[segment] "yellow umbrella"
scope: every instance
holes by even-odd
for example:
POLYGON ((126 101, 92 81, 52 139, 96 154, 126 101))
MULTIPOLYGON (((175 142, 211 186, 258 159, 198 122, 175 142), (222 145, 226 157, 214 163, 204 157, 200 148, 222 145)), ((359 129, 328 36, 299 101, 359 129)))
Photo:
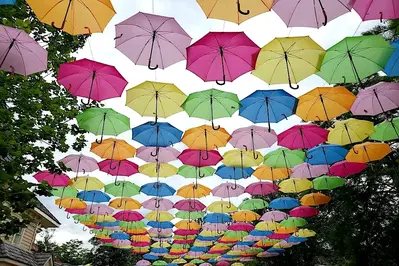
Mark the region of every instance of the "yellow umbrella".
POLYGON ((213 18, 233 22, 239 24, 253 17, 263 13, 267 12, 271 9, 273 4, 273 0, 197 0, 197 2, 200 6, 204 12, 207 18, 213 18))
POLYGON ((168 212, 164 211, 152 211, 146 215, 145 218, 148 220, 152 221, 156 221, 161 222, 170 221, 174 219, 174 216, 168 212))
POLYGON ((329 129, 330 131, 328 137, 328 143, 335 144, 343 146, 349 144, 358 143, 356 142, 361 142, 370 136, 375 131, 373 122, 351 118, 343 121, 338 121, 334 123, 333 127, 329 129))
POLYGON ((273 231, 278 229, 278 228, 282 226, 280 224, 273 221, 263 221, 256 224, 255 228, 258 230, 269 231, 273 231))
POLYGON ((156 242, 151 245, 151 247, 156 248, 169 248, 171 245, 167 242, 163 242, 163 241, 161 242, 156 242))
MULTIPOLYGON (((147 235, 132 235, 131 238, 132 241, 135 242, 150 242, 151 240, 151 238, 147 235)), ((158 243, 157 241, 155 244, 158 243)))
POLYGON ((146 163, 148 164, 141 165, 139 168, 140 173, 141 173, 150 177, 169 177, 177 174, 178 170, 179 169, 170 164, 166 163, 146 163))
POLYGON ((96 222, 109 222, 111 223, 116 221, 116 220, 113 216, 109 215, 97 215, 96 218, 96 222))
POLYGON ((182 220, 175 224, 175 227, 179 229, 188 230, 199 230, 201 227, 201 225, 194 221, 184 220, 182 220))
POLYGON ((231 138, 231 135, 223 128, 216 130, 213 129, 212 126, 205 125, 189 129, 185 132, 182 138, 182 142, 187 145, 189 149, 211 150, 216 148, 225 147, 228 142, 231 138))
POLYGON ((179 257, 179 255, 175 255, 168 254, 164 255, 164 258, 167 259, 178 259, 179 257))
POLYGON ((63 199, 59 199, 55 200, 55 204, 63 208, 74 209, 85 209, 87 206, 87 204, 83 201, 77 198, 61 198, 63 199))
POLYGON ((296 114, 305 121, 328 121, 336 117, 348 112, 356 99, 355 95, 344 87, 319 87, 299 97, 298 105, 297 107, 296 114))
POLYGON ((327 204, 331 199, 332 198, 321 193, 311 193, 303 196, 300 200, 301 204, 305 206, 317 206, 327 204))
POLYGON ((301 229, 299 230, 292 235, 296 237, 301 237, 305 238, 312 237, 316 235, 316 232, 308 229, 301 229))
POLYGON ((213 242, 211 241, 195 241, 193 245, 196 246, 201 247, 205 247, 212 246, 213 244, 213 242))
POLYGON ((184 264, 188 262, 184 259, 180 258, 178 259, 176 259, 171 262, 171 264, 184 264))
POLYGON ((246 210, 242 211, 239 211, 232 214, 232 218, 234 221, 241 222, 250 222, 255 221, 260 219, 260 215, 252 211, 246 210))
POLYGON ((366 163, 383 159, 383 158, 393 151, 391 150, 390 146, 386 143, 379 143, 365 142, 367 143, 358 144, 354 146, 353 147, 348 153, 346 156, 346 160, 349 162, 364 163, 366 163))
POLYGON ((229 250, 226 254, 228 255, 239 256, 242 254, 243 254, 243 252, 238 250, 232 250, 230 252, 229 250))
POLYGON ((147 81, 127 90, 126 96, 126 105, 138 113, 143 116, 155 117, 155 122, 157 122, 159 117, 166 118, 183 110, 181 106, 187 98, 187 96, 173 84, 147 81))
POLYGON ((41 22, 51 25, 56 28, 60 29, 73 35, 86 34, 90 34, 96 32, 102 32, 114 15, 116 14, 114 9, 110 0, 62 0, 64 1, 56 0, 27 0, 27 2, 41 22))
POLYGON ((253 151, 248 151, 239 149, 235 149, 224 153, 223 158, 223 162, 226 166, 235 167, 245 168, 250 167, 254 167, 260 165, 263 161, 263 157, 260 152, 256 151, 254 157, 254 155, 253 151))
POLYGON ((283 249, 287 248, 291 248, 292 246, 293 245, 287 242, 278 242, 280 243, 275 243, 277 244, 273 245, 273 248, 283 248, 283 249))
POLYGON ((244 264, 242 263, 234 263, 230 266, 244 266, 244 264))
POLYGON ((292 173, 291 169, 285 168, 272 168, 268 166, 264 165, 260 165, 262 166, 257 167, 253 174, 254 176, 260 180, 268 180, 272 181, 281 180, 288 178, 292 173))
POLYGON ((279 190, 284 193, 299 193, 310 189, 313 187, 313 183, 310 181, 306 179, 296 178, 290 178, 279 183, 279 190))
POLYGON ((182 197, 185 198, 199 198, 204 197, 210 195, 211 191, 211 189, 200 184, 190 184, 188 185, 182 186, 181 188, 177 190, 177 195, 182 197))
POLYGON ((262 239, 264 240, 260 240, 253 246, 257 247, 261 247, 263 248, 267 247, 271 247, 275 244, 279 242, 279 240, 269 239, 262 239))
MULTIPOLYGON (((136 152, 136 150, 133 146, 129 145, 126 141, 113 138, 109 138, 104 140, 101 144, 94 142, 91 144, 91 148, 90 151, 94 153, 100 157, 105 159, 118 160, 123 160, 134 156, 136 152)), ((112 165, 112 161, 110 164, 112 165)))
POLYGON ((128 229, 124 229, 122 230, 129 234, 133 235, 137 235, 147 233, 147 230, 144 228, 126 228, 128 229))
POLYGON ((71 179, 71 183, 70 186, 76 189, 87 190, 100 190, 104 187, 104 183, 101 182, 98 178, 94 177, 87 176, 77 177, 76 181, 73 179, 71 179))
POLYGON ((218 243, 214 245, 210 250, 229 250, 230 248, 230 246, 226 244, 220 243, 218 243))
POLYGON ((116 198, 110 201, 109 206, 115 209, 132 210, 136 209, 140 209, 142 205, 141 204, 141 203, 134 199, 125 197, 123 198, 116 198))
POLYGON ((207 207, 207 210, 211 212, 222 213, 228 213, 235 212, 238 210, 237 207, 230 202, 222 201, 216 201, 212 203, 207 207))
POLYGON ((221 232, 217 231, 213 231, 203 230, 199 235, 206 237, 211 237, 220 236, 224 234, 224 233, 222 230, 221 232))

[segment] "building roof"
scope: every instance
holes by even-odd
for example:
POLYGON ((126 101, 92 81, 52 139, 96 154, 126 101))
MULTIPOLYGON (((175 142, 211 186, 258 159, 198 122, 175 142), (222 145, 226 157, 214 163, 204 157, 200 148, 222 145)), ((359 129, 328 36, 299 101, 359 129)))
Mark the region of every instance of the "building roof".
POLYGON ((10 244, 5 243, 1 243, 3 244, 0 244, 0 259, 3 258, 9 259, 30 266, 43 266, 52 256, 51 254, 43 253, 37 253, 35 254, 21 249, 17 247, 10 244))
POLYGON ((41 203, 39 199, 38 201, 39 203, 37 207, 40 210, 52 219, 57 223, 60 224, 59 220, 41 203))
POLYGON ((46 262, 51 258, 52 258, 52 254, 46 253, 35 253, 33 254, 37 264, 43 266, 41 265, 45 265, 46 262))
POLYGON ((38 205, 33 209, 44 219, 42 222, 42 227, 47 228, 52 228, 60 226, 60 223, 58 219, 39 201, 41 200, 36 200, 38 201, 38 205))

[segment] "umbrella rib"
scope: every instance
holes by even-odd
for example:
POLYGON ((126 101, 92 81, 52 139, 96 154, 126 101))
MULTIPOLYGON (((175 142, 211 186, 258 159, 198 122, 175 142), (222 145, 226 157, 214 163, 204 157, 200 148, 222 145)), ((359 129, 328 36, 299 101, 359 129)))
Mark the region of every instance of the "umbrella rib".
POLYGON ((301 60, 307 63, 313 67, 314 67, 315 70, 320 70, 318 68, 311 63, 305 59, 298 56, 290 53, 289 55, 296 58, 301 60))
POLYGON ((162 68, 166 67, 164 65, 164 61, 163 59, 161 47, 159 43, 159 38, 157 38, 155 39, 159 50, 159 53, 161 61, 162 68))
MULTIPOLYGON (((15 46, 15 50, 21 55, 21 60, 22 58, 21 62, 22 61, 25 74, 27 73, 27 71, 25 61, 21 51, 19 47, 20 46, 15 46)), ((35 55, 36 57, 36 54, 35 55)))
MULTIPOLYGON (((169 43, 177 49, 175 50, 178 50, 181 55, 183 55, 184 58, 186 58, 186 55, 183 54, 174 43, 170 41, 164 36, 160 34, 159 33, 159 38, 163 39, 169 43)), ((174 34, 173 31, 172 33, 174 34)), ((183 34, 182 36, 184 36, 183 34)))
POLYGON ((378 66, 380 68, 384 68, 384 67, 379 65, 379 64, 368 58, 362 55, 360 55, 356 53, 352 52, 354 53, 351 53, 357 56, 367 60, 378 66))
MULTIPOLYGON (((138 35, 136 35, 128 38, 122 42, 117 45, 116 48, 119 47, 127 42, 136 38, 146 36, 146 37, 150 37, 150 35, 142 34, 138 35)), ((145 46, 147 44, 146 42, 145 46)))
POLYGON ((291 23, 291 21, 295 12, 302 0, 299 0, 294 8, 292 12, 289 20, 287 24, 288 24, 288 27, 291 23))
MULTIPOLYGON (((203 54, 197 58, 197 59, 193 61, 189 64, 187 64, 187 68, 188 68, 195 63, 195 62, 204 57, 212 54, 216 54, 217 52, 215 49, 214 51, 204 54, 203 54)), ((214 49, 213 47, 205 45, 202 45, 209 48, 213 48, 214 49)), ((208 71, 207 75, 209 73, 208 71)))
POLYGON ((61 0, 57 3, 46 12, 43 16, 44 17, 39 18, 42 20, 45 19, 46 16, 55 8, 61 3, 65 1, 66 0, 61 0))
MULTIPOLYGON (((92 11, 82 0, 78 0, 90 13, 94 19, 99 28, 102 30, 102 28, 99 22, 96 17, 92 11)), ((99 3, 101 3, 101 1, 96 1, 99 3)), ((72 13, 74 13, 73 11, 72 13)))
POLYGON ((136 60, 135 59, 135 63, 137 63, 142 55, 146 46, 148 45, 151 40, 151 38, 148 39, 148 40, 144 45, 136 60))
MULTIPOLYGON (((254 67, 243 58, 242 57, 227 50, 225 50, 225 52, 231 55, 239 58, 243 61, 249 66, 252 68, 254 67)), ((226 61, 226 65, 228 68, 228 65, 226 61)), ((237 47, 239 47, 238 45, 237 47)))

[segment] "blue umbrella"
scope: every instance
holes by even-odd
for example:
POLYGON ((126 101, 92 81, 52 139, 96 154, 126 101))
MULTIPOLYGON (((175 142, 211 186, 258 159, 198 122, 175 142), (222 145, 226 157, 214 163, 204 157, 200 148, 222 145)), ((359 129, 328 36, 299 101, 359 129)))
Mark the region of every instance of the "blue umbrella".
POLYGON ((165 266, 178 266, 178 264, 174 264, 170 263, 165 266))
POLYGON ((126 233, 122 232, 115 232, 113 233, 109 236, 113 239, 122 240, 126 240, 130 239, 130 235, 126 233))
POLYGON ((0 5, 15 5, 16 4, 16 0, 0 0, 0 5))
POLYGON ((215 173, 217 175, 223 179, 230 179, 237 180, 250 177, 253 174, 254 170, 255 169, 249 168, 244 168, 230 167, 223 165, 222 165, 218 167, 215 173))
POLYGON ((104 227, 110 227, 119 226, 120 221, 117 221, 113 222, 99 222, 95 223, 99 226, 104 227))
POLYGON ((253 241, 239 241, 241 242, 237 242, 236 245, 240 245, 243 246, 241 245, 247 246, 251 246, 255 244, 255 242, 253 241))
POLYGON ((220 213, 209 213, 211 214, 207 214, 204 218, 204 222, 215 223, 227 223, 232 221, 232 219, 229 215, 220 213))
POLYGON ((237 255, 232 255, 224 254, 226 255, 222 255, 221 258, 224 259, 232 259, 240 257, 237 255))
POLYGON ((146 253, 148 254, 145 254, 143 255, 143 259, 150 260, 158 260, 159 258, 160 257, 156 256, 146 253))
POLYGON ((209 248, 207 247, 203 247, 193 246, 190 250, 190 251, 195 252, 207 252, 209 248))
POLYGON ((219 239, 219 236, 206 236, 198 235, 196 239, 200 241, 215 241, 219 239))
POLYGON ((174 227, 173 223, 172 223, 168 221, 162 222, 150 221, 146 224, 149 226, 154 228, 167 229, 172 228, 174 227))
POLYGON ((164 253, 168 253, 168 249, 166 248, 153 248, 152 247, 151 252, 156 253, 160 253, 160 254, 164 253))
POLYGON ((217 260, 213 258, 212 258, 207 261, 210 263, 217 263, 217 260))
POLYGON ((337 145, 320 145, 309 150, 308 149, 306 162, 312 165, 323 165, 328 164, 330 165, 340 161, 345 160, 345 158, 348 152, 348 150, 347 150, 341 146, 337 145))
POLYGON ((239 111, 239 115, 246 118, 254 123, 267 123, 270 131, 270 123, 276 123, 294 114, 297 104, 298 99, 283 90, 258 90, 253 93, 245 98, 241 102, 242 106, 239 111))
POLYGON ((267 251, 267 252, 272 253, 283 253, 285 250, 281 248, 269 248, 267 251))
POLYGON ((77 197, 82 200, 85 201, 100 203, 102 202, 106 202, 110 201, 111 198, 105 193, 101 191, 97 190, 91 190, 87 191, 82 191, 77 194, 77 197))
POLYGON ((300 206, 300 202, 296 199, 288 197, 282 197, 273 200, 269 203, 269 207, 273 209, 291 209, 300 206))
POLYGON ((141 192, 149 196, 162 197, 171 196, 175 194, 176 190, 165 183, 157 182, 153 183, 150 183, 146 184, 141 187, 140 192, 141 192))
POLYGON ((390 44, 396 49, 387 63, 384 71, 389 77, 399 76, 399 40, 398 40, 390 44))
POLYGON ((299 237, 292 236, 290 237, 285 241, 292 243, 301 243, 307 241, 307 238, 299 237))
POLYGON ((252 230, 250 233, 250 235, 255 236, 268 236, 273 234, 273 231, 269 231, 257 230, 252 230))

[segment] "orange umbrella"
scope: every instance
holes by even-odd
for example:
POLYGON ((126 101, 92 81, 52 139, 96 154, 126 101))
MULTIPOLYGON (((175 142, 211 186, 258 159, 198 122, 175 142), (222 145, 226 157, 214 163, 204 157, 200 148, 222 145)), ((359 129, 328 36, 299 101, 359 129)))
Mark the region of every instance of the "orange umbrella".
POLYGON ((183 220, 175 224, 175 227, 179 229, 188 230, 198 230, 202 227, 197 222, 193 221, 185 220, 183 220))
POLYGON ((204 197, 211 194, 211 189, 207 187, 200 184, 188 184, 190 185, 186 185, 177 190, 177 195, 186 198, 199 198, 204 197))
POLYGON ((187 145, 190 149, 211 150, 216 148, 225 147, 228 142, 231 138, 231 136, 223 127, 218 130, 213 130, 212 126, 205 125, 189 129, 185 132, 182 138, 182 142, 187 145))
POLYGON ((297 231, 297 228, 294 227, 290 227, 283 226, 279 227, 277 230, 273 231, 277 234, 288 234, 293 233, 297 231))
POLYGON ((115 209, 132 210, 136 209, 140 209, 142 205, 141 204, 141 203, 136 200, 129 198, 123 197, 125 198, 116 198, 110 201, 109 206, 115 209))
POLYGON ((55 204, 63 208, 74 209, 85 209, 87 206, 87 204, 83 201, 77 198, 61 198, 63 199, 59 199, 55 200, 55 204))
MULTIPOLYGON (((109 138, 104 140, 103 141, 100 145, 96 142, 91 143, 91 147, 90 151, 102 158, 111 160, 110 165, 112 165, 112 160, 123 160, 134 156, 136 152, 136 150, 133 146, 129 145, 126 141, 113 138, 109 138)), ((116 163, 115 166, 116 168, 116 163)))
POLYGON ((253 175, 260 180, 268 180, 272 181, 281 180, 288 178, 292 173, 291 169, 285 168, 272 168, 268 166, 264 165, 257 167, 253 175))
POLYGON ((250 222, 255 221, 260 219, 260 215, 252 211, 246 210, 242 211, 239 211, 232 214, 232 218, 234 221, 241 222, 250 222))
POLYGON ((379 143, 365 142, 367 143, 358 144, 354 146, 353 147, 348 153, 346 156, 346 160, 349 162, 362 163, 366 163, 383 159, 383 158, 393 151, 391 150, 390 146, 386 143, 379 143))
POLYGON ((303 196, 300 201, 301 201, 301 204, 305 206, 317 206, 327 204, 331 199, 332 198, 328 196, 321 193, 311 193, 303 196))

